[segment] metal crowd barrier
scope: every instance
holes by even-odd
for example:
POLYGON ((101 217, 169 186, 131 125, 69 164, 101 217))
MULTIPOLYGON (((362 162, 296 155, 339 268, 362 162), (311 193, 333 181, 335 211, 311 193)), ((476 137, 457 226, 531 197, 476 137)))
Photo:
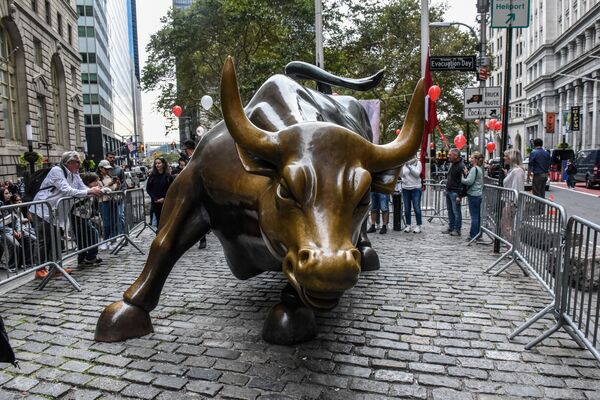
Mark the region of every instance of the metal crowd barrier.
MULTIPOLYGON (((435 184, 432 180, 428 180, 424 184, 425 189, 422 194, 422 198, 421 202, 422 206, 422 217, 430 223, 436 219, 444 223, 448 222, 448 217, 446 199, 446 194, 445 190, 446 184, 444 181, 435 184)), ((465 222, 470 220, 470 216, 467 198, 462 198, 461 209, 463 226, 465 222)))
POLYGON ((556 324, 534 340, 527 344, 528 349, 540 343, 562 328, 583 348, 587 348, 600 363, 599 339, 600 309, 600 298, 598 294, 600 267, 600 225, 594 224, 579 217, 574 216, 569 218, 565 234, 565 245, 562 271, 553 310, 556 320, 556 324))
MULTIPOLYGON (((38 270, 48 267, 53 272, 46 277, 51 278, 56 272, 64 275, 67 279, 77 290, 82 290, 77 283, 62 267, 59 262, 59 255, 56 237, 52 228, 55 224, 55 215, 51 212, 49 203, 42 201, 0 206, 0 251, 1 255, 0 266, 0 285, 6 285, 27 275, 34 273, 38 270)), ((42 289, 41 285, 37 288, 42 289)))
POLYGON ((553 298, 550 304, 519 327, 509 335, 510 339, 514 338, 542 317, 549 313, 555 314, 555 309, 561 288, 560 279, 564 246, 564 237, 566 225, 566 215, 563 207, 550 201, 521 191, 519 197, 513 242, 514 248, 512 255, 512 260, 499 270, 495 275, 499 274, 513 263, 517 263, 521 269, 527 269, 553 298))
POLYGON ((6 276, 5 280, 0 276, 0 285, 4 285, 38 269, 49 266, 48 275, 40 282, 38 289, 42 290, 57 272, 63 274, 77 290, 82 290, 74 278, 66 272, 66 264, 73 258, 77 257, 79 266, 96 259, 99 248, 107 248, 112 244, 111 254, 116 254, 130 243, 141 255, 145 253, 129 238, 133 230, 146 227, 144 194, 142 189, 123 191, 115 191, 97 198, 92 197, 60 199, 53 210, 48 202, 33 202, 0 207, 2 218, 0 225, 0 250, 4 262, 0 263, 0 269, 4 269, 6 276))
POLYGON ((518 192, 515 190, 486 184, 483 189, 481 211, 481 225, 479 233, 469 244, 483 236, 485 234, 493 239, 499 240, 507 246, 507 250, 495 261, 491 265, 486 268, 485 272, 489 272, 504 259, 511 256, 514 248, 513 243, 513 238, 515 230, 515 218, 517 211, 518 192))

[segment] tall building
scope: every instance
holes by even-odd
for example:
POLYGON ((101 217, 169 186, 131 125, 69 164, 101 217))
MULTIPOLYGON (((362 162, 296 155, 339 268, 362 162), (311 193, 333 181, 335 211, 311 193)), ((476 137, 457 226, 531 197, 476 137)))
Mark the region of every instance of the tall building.
POLYGON ((132 78, 132 84, 134 116, 134 129, 135 133, 133 141, 136 145, 144 142, 142 115, 141 82, 138 39, 137 26, 137 17, 136 0, 127 0, 128 14, 128 34, 129 52, 133 62, 132 71, 134 78, 132 78))
POLYGON ((97 161, 103 158, 107 152, 111 151, 116 153, 122 163, 126 161, 129 151, 127 145, 128 141, 134 141, 137 136, 136 125, 137 113, 136 108, 136 90, 139 86, 134 72, 136 55, 132 54, 130 17, 135 14, 131 12, 130 0, 77 0, 77 8, 79 15, 79 43, 82 59, 82 81, 86 136, 88 143, 88 153, 91 158, 97 161))
POLYGON ((31 124, 33 150, 41 154, 46 162, 58 162, 63 151, 75 149, 83 150, 84 146, 82 102, 80 74, 80 58, 75 30, 77 19, 74 0, 33 0, 29 1, 0 1, 0 92, 2 99, 0 109, 0 179, 15 179, 26 170, 22 156, 28 148, 26 123, 31 124))
MULTIPOLYGON (((181 118, 179 118, 179 129, 180 143, 183 143, 184 141, 193 137, 192 134, 193 125, 191 120, 197 118, 194 118, 196 115, 195 112, 193 116, 189 115, 185 115, 181 118)), ((194 0, 173 0, 173 8, 176 8, 184 10, 190 7, 193 1, 194 0)), ((178 84, 179 86, 179 79, 178 84)))
MULTIPOLYGON (((510 85, 510 115, 508 128, 511 144, 526 155, 530 150, 530 141, 535 138, 542 138, 546 147, 553 148, 564 141, 576 151, 586 148, 597 148, 600 144, 600 132, 598 87, 600 80, 600 0, 540 0, 531 2, 530 23, 529 28, 513 29, 513 36, 510 85), (572 129, 572 110, 580 115, 578 130, 572 129)), ((491 75, 488 85, 503 86, 505 48, 507 39, 506 30, 490 28, 489 35, 492 54, 497 54, 495 71, 491 75)))

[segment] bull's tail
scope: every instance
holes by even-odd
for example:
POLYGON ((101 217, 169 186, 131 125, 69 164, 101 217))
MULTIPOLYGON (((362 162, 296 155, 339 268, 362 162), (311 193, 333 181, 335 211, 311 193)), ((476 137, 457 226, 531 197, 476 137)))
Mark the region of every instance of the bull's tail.
POLYGON ((286 65, 284 70, 286 75, 295 80, 315 80, 319 85, 319 90, 327 93, 331 93, 330 86, 336 86, 361 91, 369 90, 377 86, 383 78, 385 72, 385 68, 380 70, 375 74, 371 76, 359 79, 355 79, 340 77, 334 75, 314 65, 299 61, 292 61, 286 65))

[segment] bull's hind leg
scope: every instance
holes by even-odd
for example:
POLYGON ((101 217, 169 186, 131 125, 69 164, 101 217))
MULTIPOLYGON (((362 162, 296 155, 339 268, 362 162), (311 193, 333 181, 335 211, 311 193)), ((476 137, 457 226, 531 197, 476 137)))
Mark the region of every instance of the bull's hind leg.
POLYGON ((367 220, 366 218, 361 227, 361 230, 356 248, 360 251, 361 255, 361 272, 370 271, 374 271, 380 269, 380 263, 379 258, 376 252, 372 247, 371 243, 367 235, 367 220))
POLYGON ((314 312, 304 305, 294 288, 288 283, 281 293, 281 303, 272 307, 268 314, 263 327, 263 336, 264 340, 270 343, 284 345, 290 345, 310 340, 316 336, 317 332, 317 327, 314 312))
POLYGON ((108 306, 102 313, 97 323, 95 337, 96 341, 110 342, 119 341, 134 337, 139 337, 154 331, 149 314, 157 305, 163 286, 172 268, 178 259, 209 230, 209 225, 202 215, 200 202, 192 193, 192 187, 182 175, 186 172, 193 172, 184 170, 181 175, 173 184, 169 191, 161 217, 160 229, 151 246, 147 261, 141 274, 124 294, 124 299, 108 306))

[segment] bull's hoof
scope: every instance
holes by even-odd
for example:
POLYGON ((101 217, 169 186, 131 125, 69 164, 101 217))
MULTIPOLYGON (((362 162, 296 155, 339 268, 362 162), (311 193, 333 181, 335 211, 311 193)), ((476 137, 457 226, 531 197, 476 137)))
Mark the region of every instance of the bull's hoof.
POLYGON ((313 339, 317 333, 317 327, 314 312, 303 305, 292 305, 285 303, 280 303, 271 308, 265 321, 263 328, 263 339, 269 343, 283 345, 292 345, 313 339))
POLYGON ((362 246, 358 248, 361 254, 361 272, 375 271, 380 269, 380 263, 379 258, 376 252, 372 247, 368 246, 362 246))
POLYGON ((105 308, 98 320, 95 333, 95 340, 102 342, 115 342, 124 340, 130 338, 140 337, 153 332, 153 328, 150 317, 148 312, 137 306, 122 301, 118 301, 105 308))

